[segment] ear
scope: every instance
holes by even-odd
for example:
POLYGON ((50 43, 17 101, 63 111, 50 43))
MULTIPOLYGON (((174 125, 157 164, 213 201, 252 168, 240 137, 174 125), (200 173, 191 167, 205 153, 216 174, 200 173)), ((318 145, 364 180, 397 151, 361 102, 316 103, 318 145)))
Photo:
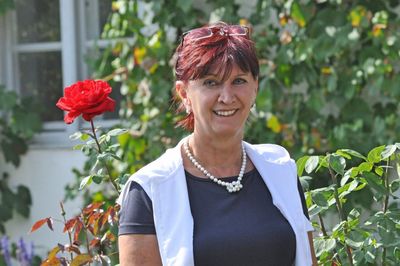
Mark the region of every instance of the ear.
POLYGON ((185 83, 186 82, 184 82, 180 80, 179 80, 175 82, 175 89, 177 93, 183 102, 184 101, 187 99, 187 94, 186 87, 187 87, 185 83))

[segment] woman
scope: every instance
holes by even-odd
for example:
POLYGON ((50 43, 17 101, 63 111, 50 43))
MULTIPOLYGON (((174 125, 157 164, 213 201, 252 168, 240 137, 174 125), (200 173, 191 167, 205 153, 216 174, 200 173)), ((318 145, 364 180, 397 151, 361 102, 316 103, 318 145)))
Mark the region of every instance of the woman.
POLYGON ((271 144, 252 145, 243 141, 245 124, 256 97, 258 88, 259 67, 253 43, 250 39, 248 27, 229 25, 221 22, 210 26, 195 29, 185 33, 176 51, 177 59, 175 67, 176 80, 175 87, 181 101, 180 110, 185 110, 187 115, 179 124, 193 133, 184 139, 174 148, 169 150, 155 161, 146 166, 132 176, 119 200, 122 205, 120 217, 119 239, 120 265, 247 265, 311 265, 314 259, 311 235, 312 227, 306 216, 307 211, 296 174, 296 165, 283 147, 271 144))

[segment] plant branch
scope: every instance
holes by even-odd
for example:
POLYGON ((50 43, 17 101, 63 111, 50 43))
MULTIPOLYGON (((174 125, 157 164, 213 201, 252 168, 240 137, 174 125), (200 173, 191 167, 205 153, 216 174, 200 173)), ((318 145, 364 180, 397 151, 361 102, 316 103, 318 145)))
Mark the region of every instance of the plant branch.
MULTIPOLYGON (((388 192, 389 192, 389 170, 390 160, 389 157, 386 166, 384 178, 384 184, 387 191, 388 192)), ((388 208, 389 202, 389 193, 387 193, 385 196, 385 198, 383 208, 383 212, 386 213, 388 208)))
MULTIPOLYGON (((90 256, 92 256, 89 243, 88 229, 86 225, 86 222, 83 212, 81 214, 82 224, 83 222, 83 228, 85 233, 86 243, 87 251, 90 256)), ((89 263, 89 266, 91 265, 90 261, 89 263)))
MULTIPOLYGON (((61 213, 62 216, 64 221, 64 225, 66 225, 67 221, 66 218, 66 213, 64 209, 63 203, 60 200, 61 213)), ((70 246, 71 248, 73 244, 72 240, 72 236, 70 230, 67 230, 70 244, 70 246)), ((74 252, 70 251, 71 262, 73 259, 73 253, 74 252)))
POLYGON ((322 217, 320 213, 318 213, 318 217, 322 233, 323 233, 323 236, 327 237, 328 235, 326 231, 324 223, 322 217))
MULTIPOLYGON (((118 187, 119 187, 117 183, 112 178, 111 173, 106 163, 104 163, 104 166, 106 170, 109 177, 109 180, 117 192, 119 196, 120 193, 118 187)), ((94 125, 93 120, 90 120, 92 132, 93 132, 93 137, 96 143, 98 150, 99 153, 102 153, 102 150, 99 142, 98 141, 97 136, 96 134, 94 125)))
MULTIPOLYGON (((383 209, 384 215, 387 212, 389 203, 389 172, 390 158, 388 158, 385 171, 384 180, 384 184, 387 191, 386 195, 384 196, 384 200, 383 209)), ((387 248, 385 247, 383 247, 382 256, 382 265, 385 266, 386 264, 386 258, 387 248)))
MULTIPOLYGON (((348 232, 347 223, 347 219, 342 207, 339 197, 338 188, 338 184, 336 176, 329 164, 328 169, 334 185, 334 195, 336 204, 339 214, 341 221, 344 222, 344 228, 345 234, 346 236, 348 232)), ((353 263, 351 251, 350 247, 344 242, 345 249, 347 254, 350 265, 352 266, 354 265, 353 263)))

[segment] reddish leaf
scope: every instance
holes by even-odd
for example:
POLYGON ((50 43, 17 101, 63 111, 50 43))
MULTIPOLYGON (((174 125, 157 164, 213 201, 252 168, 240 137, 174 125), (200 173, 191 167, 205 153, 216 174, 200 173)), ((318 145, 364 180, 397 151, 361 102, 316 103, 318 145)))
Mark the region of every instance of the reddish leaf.
POLYGON ((67 231, 71 231, 71 229, 75 227, 77 222, 79 219, 79 217, 74 217, 76 218, 73 218, 69 220, 66 222, 64 227, 63 232, 64 234, 67 231))
POLYGON ((103 235, 103 236, 101 240, 102 243, 106 241, 108 241, 112 242, 116 241, 116 237, 109 231, 107 232, 103 235))
POLYGON ((90 224, 94 224, 94 223, 98 222, 98 221, 103 215, 103 213, 94 213, 90 215, 87 222, 88 226, 90 224))
POLYGON ((105 203, 101 202, 94 202, 96 203, 92 203, 87 206, 83 209, 83 213, 86 214, 88 214, 92 212, 96 209, 98 209, 105 203))
POLYGON ((76 224, 74 228, 75 232, 74 230, 74 241, 78 241, 79 234, 83 227, 83 225, 81 221, 79 220, 76 224))
POLYGON ((112 207, 110 206, 101 218, 101 226, 105 226, 103 225, 107 222, 110 215, 110 210, 111 212, 112 207))
POLYGON ((91 248, 98 246, 100 244, 100 240, 97 236, 96 238, 92 239, 90 243, 90 247, 93 247, 91 248))
MULTIPOLYGON (((48 223, 48 220, 52 218, 49 217, 47 218, 45 218, 38 221, 33 225, 30 231, 30 233, 31 233, 37 230, 41 227, 46 223, 48 223)), ((50 228, 50 229, 54 230, 51 228, 50 228)))
POLYGON ((88 225, 87 228, 92 234, 92 235, 96 235, 94 233, 94 229, 92 225, 88 225))
POLYGON ((70 266, 78 266, 83 265, 92 261, 92 257, 88 254, 81 254, 77 256, 72 260, 70 266))
POLYGON ((74 245, 70 246, 68 245, 65 247, 68 252, 73 252, 79 255, 80 253, 81 255, 81 253, 78 247, 74 245))
POLYGON ((50 216, 47 220, 47 224, 49 228, 53 231, 54 231, 53 228, 53 220, 50 216))

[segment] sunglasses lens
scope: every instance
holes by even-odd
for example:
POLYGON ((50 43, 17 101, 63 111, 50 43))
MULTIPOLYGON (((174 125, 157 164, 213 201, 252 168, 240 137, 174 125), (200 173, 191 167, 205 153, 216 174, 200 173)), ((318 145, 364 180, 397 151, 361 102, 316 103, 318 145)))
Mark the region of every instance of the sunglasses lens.
POLYGON ((247 33, 247 28, 239 25, 233 25, 229 26, 229 34, 236 35, 246 35, 247 33))
POLYGON ((197 28, 199 29, 192 30, 188 32, 186 36, 190 37, 192 39, 196 40, 212 36, 212 30, 209 28, 197 28))

